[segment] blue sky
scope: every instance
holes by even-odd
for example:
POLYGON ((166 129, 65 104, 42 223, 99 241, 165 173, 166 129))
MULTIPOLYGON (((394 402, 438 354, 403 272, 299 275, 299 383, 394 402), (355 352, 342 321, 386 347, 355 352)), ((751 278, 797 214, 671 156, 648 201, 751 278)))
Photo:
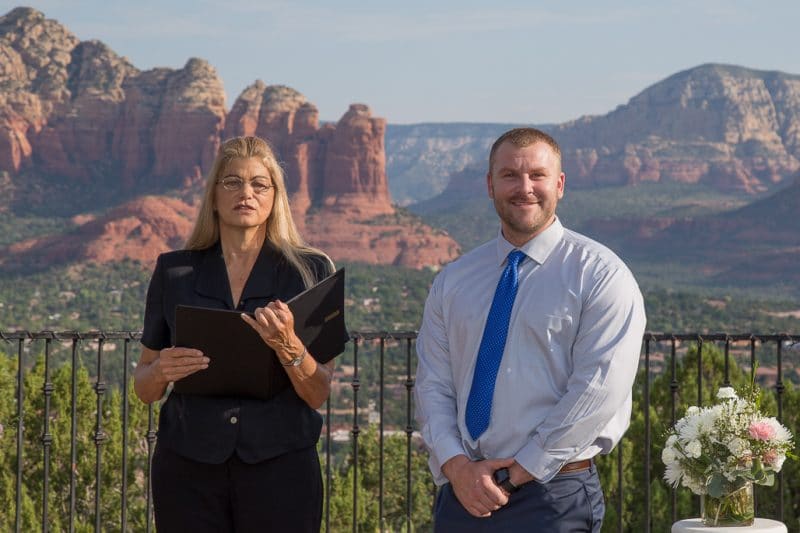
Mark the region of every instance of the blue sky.
MULTIPOLYGON (((365 103, 391 123, 446 122, 502 122, 539 124, 566 121, 586 114, 604 114, 650 85, 674 73, 703 63, 716 62, 800 74, 800 56, 797 38, 800 4, 798 0, 589 1, 479 1, 462 0, 344 1, 264 0, 191 1, 43 0, 26 3, 66 25, 80 40, 99 39, 142 70, 159 66, 181 68, 189 57, 207 58, 224 80, 229 108, 239 93, 256 79, 294 87, 319 107, 322 120, 337 120, 352 102, 365 103)), ((3 14, 18 4, 4 3, 3 14)))

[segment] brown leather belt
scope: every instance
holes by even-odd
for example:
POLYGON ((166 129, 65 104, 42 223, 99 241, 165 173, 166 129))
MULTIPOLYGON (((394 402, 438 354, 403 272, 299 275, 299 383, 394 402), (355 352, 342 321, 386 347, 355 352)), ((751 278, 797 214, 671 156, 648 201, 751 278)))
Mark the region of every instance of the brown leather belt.
POLYGON ((559 471, 559 474, 581 471, 591 468, 592 463, 591 459, 586 459, 588 460, 584 460, 565 464, 559 471))

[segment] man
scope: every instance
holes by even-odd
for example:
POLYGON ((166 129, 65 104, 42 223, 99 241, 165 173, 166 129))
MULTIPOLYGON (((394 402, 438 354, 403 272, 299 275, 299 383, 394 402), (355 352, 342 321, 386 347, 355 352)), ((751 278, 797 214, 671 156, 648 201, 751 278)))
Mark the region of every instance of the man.
POLYGON ((439 489, 434 514, 436 532, 492 531, 599 532, 605 507, 593 456, 611 451, 630 424, 631 396, 645 325, 642 296, 630 271, 616 255, 604 246, 563 227, 555 213, 565 185, 560 148, 552 137, 533 128, 520 128, 504 133, 491 148, 486 186, 500 220, 500 235, 448 265, 435 279, 427 300, 417 344, 419 358, 416 392, 417 417, 430 453, 429 464, 439 489))

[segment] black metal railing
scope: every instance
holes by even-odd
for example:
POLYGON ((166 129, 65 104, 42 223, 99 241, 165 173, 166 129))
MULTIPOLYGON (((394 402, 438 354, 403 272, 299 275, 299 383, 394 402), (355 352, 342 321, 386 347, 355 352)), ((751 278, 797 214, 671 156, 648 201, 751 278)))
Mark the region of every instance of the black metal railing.
MULTIPOLYGON (((0 390, 0 443, 15 441, 0 458, 0 466, 13 466, 13 501, 0 503, 9 513, 8 528, 18 532, 32 529, 73 531, 94 524, 94 530, 149 531, 153 529, 149 465, 156 439, 156 407, 143 405, 130 394, 131 349, 138 349, 139 331, 78 332, 0 332, 0 355, 5 352, 6 366, 0 365, 0 379, 15 384, 14 401, 2 404, 4 391, 0 390), (67 465, 67 478, 54 464, 67 465)), ((430 526, 430 511, 435 490, 428 472, 415 466, 424 458, 413 420, 413 400, 416 332, 352 332, 351 348, 339 358, 332 394, 323 411, 325 425, 321 442, 325 482, 324 531, 359 530, 367 507, 373 510, 380 530, 423 530, 430 526), (387 472, 384 467, 400 453, 397 439, 404 440, 403 479, 387 488, 387 477, 396 481, 396 468, 387 472), (342 501, 350 505, 349 516, 342 517, 342 501), (385 450, 391 444, 394 452, 388 457, 385 450)), ((643 443, 624 439, 611 458, 604 458, 612 485, 607 487, 608 507, 615 510, 604 530, 631 530, 631 507, 641 522, 639 530, 650 531, 654 527, 653 482, 661 466, 655 463, 652 410, 663 410, 659 424, 676 422, 679 406, 690 400, 702 405, 709 375, 704 370, 712 351, 722 355, 722 384, 730 386, 733 375, 748 371, 774 393, 778 420, 783 420, 787 379, 800 380, 798 335, 724 334, 646 334, 643 339, 640 373, 636 387, 643 413, 643 443), (696 390, 686 392, 678 378, 678 367, 690 360, 688 353, 696 353, 696 390), (668 405, 650 404, 653 396, 668 398, 668 405), (634 479, 635 487, 626 487, 626 480, 634 479)), ((797 516, 786 516, 784 477, 779 474, 773 518, 797 523, 797 516)), ((678 521, 686 511, 676 490, 671 490, 668 515, 664 520, 678 521)))

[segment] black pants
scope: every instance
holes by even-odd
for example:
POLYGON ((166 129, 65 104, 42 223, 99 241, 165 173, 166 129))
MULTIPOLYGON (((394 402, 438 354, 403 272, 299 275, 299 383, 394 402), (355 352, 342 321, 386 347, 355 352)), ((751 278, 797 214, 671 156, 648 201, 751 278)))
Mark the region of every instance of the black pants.
POLYGON ((156 528, 159 533, 188 533, 301 532, 316 533, 320 531, 323 493, 319 460, 315 447, 292 452, 255 464, 243 463, 236 454, 220 465, 200 463, 181 456, 163 446, 156 446, 152 464, 152 483, 156 528))

